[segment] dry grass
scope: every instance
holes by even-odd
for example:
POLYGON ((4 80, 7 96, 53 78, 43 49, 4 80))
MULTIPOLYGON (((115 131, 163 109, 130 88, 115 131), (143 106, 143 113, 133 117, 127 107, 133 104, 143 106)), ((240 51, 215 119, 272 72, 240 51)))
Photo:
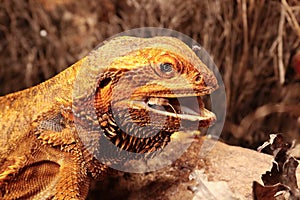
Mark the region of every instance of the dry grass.
POLYGON ((287 73, 291 57, 300 45, 300 4, 298 0, 224 0, 204 1, 190 0, 183 1, 177 0, 165 1, 129 0, 125 1, 93 0, 88 3, 81 1, 22 0, 18 1, 2 0, 0 4, 0 55, 1 59, 0 70, 0 95, 28 87, 49 78, 80 58, 104 39, 118 32, 133 28, 147 26, 164 27, 173 29, 189 35, 202 44, 211 55, 222 73, 227 93, 227 117, 223 137, 227 142, 245 145, 255 145, 266 138, 269 132, 283 131, 298 137, 300 129, 299 120, 299 95, 300 88, 299 83, 287 81, 287 73), (48 32, 46 37, 41 36, 42 30, 48 32))

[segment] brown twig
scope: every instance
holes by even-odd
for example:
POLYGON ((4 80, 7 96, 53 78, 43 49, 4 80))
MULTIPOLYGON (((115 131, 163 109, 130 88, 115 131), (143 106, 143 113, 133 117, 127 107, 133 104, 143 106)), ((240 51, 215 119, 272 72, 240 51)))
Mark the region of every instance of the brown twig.
POLYGON ((285 73, 283 61, 283 32, 285 17, 285 11, 283 7, 281 9, 281 13, 279 22, 278 31, 278 64, 279 80, 280 84, 283 84, 285 81, 285 73))
POLYGON ((298 36, 299 38, 300 36, 300 27, 298 22, 293 12, 291 7, 289 5, 286 0, 282 0, 281 2, 282 2, 283 7, 287 13, 288 15, 287 19, 290 25, 294 30, 298 36))

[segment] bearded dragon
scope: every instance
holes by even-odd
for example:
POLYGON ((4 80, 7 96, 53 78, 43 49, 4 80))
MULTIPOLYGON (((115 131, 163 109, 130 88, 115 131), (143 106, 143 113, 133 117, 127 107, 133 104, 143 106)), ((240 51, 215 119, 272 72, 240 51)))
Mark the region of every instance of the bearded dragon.
POLYGON ((102 143, 105 139, 115 148, 142 155, 151 153, 164 148, 170 141, 170 136, 182 127, 190 128, 190 122, 197 122, 201 128, 209 126, 217 119, 213 113, 205 109, 200 97, 211 93, 219 86, 214 75, 189 47, 176 38, 167 37, 140 38, 123 36, 109 40, 73 65, 54 77, 34 87, 0 97, 0 199, 85 199, 88 193, 91 179, 102 179, 112 164, 122 162, 122 158, 115 154, 111 156, 104 156, 104 160, 100 160, 94 155, 105 152, 111 152, 109 148, 104 147, 102 143), (191 106, 189 101, 190 97, 197 97, 198 106, 191 106))

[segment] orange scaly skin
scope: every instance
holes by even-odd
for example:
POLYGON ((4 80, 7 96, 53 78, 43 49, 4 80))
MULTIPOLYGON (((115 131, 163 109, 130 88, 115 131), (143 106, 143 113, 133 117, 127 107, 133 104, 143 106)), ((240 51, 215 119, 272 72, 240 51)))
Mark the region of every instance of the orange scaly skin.
MULTIPOLYGON (((67 69, 51 79, 34 87, 15 93, 0 97, 0 199, 85 199, 88 193, 90 180, 103 178, 109 166, 101 163, 95 158, 91 149, 87 150, 83 143, 81 136, 87 134, 87 124, 95 124, 105 131, 85 136, 92 141, 97 141, 104 137, 108 138, 114 145, 122 149, 135 152, 152 152, 167 145, 171 135, 178 130, 178 120, 198 121, 202 127, 208 126, 215 120, 214 116, 203 110, 199 116, 189 114, 181 115, 172 113, 178 104, 172 99, 179 97, 201 96, 210 93, 217 88, 217 82, 213 74, 185 44, 175 38, 165 37, 158 37, 147 39, 128 37, 118 37, 106 43, 67 69), (112 105, 118 111, 116 115, 123 121, 126 117, 123 109, 130 107, 132 112, 132 119, 126 119, 125 129, 135 123, 139 125, 149 125, 155 129, 157 124, 149 120, 148 114, 153 113, 158 119, 168 117, 165 125, 156 136, 147 140, 140 140, 134 137, 130 137, 116 127, 115 119, 111 112, 112 105), (89 106, 96 111, 96 119, 89 116, 89 106), (171 111, 160 111, 155 108, 172 107, 171 111), (158 104, 150 108, 146 106, 145 101, 158 104), (75 127, 75 117, 79 117, 79 125, 75 127), (188 83, 182 83, 178 77, 184 78, 188 83), (74 116, 74 111, 81 114, 74 116), (79 100, 75 106, 74 99, 79 100), (165 106, 160 102, 167 102, 165 106)), ((119 159, 110 158, 108 163, 119 162, 119 159)), ((138 134, 145 136, 145 132, 138 130, 133 130, 138 134)), ((101 151, 101 147, 95 146, 96 151, 101 151)))

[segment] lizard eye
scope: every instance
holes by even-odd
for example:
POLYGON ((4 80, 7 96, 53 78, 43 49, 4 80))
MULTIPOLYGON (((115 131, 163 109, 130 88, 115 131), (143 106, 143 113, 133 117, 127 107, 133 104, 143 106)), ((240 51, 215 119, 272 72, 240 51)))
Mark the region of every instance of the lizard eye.
POLYGON ((150 62, 150 63, 157 75, 163 78, 172 78, 179 75, 181 71, 182 67, 182 62, 173 55, 164 53, 154 58, 154 61, 150 62))
POLYGON ((172 72, 173 70, 173 64, 169 63, 161 63, 160 66, 160 71, 163 73, 167 74, 172 72))
POLYGON ((157 74, 161 77, 166 78, 171 78, 177 75, 176 71, 177 72, 176 66, 173 66, 175 65, 169 62, 164 62, 162 63, 161 63, 156 66, 156 70, 155 70, 157 74))

